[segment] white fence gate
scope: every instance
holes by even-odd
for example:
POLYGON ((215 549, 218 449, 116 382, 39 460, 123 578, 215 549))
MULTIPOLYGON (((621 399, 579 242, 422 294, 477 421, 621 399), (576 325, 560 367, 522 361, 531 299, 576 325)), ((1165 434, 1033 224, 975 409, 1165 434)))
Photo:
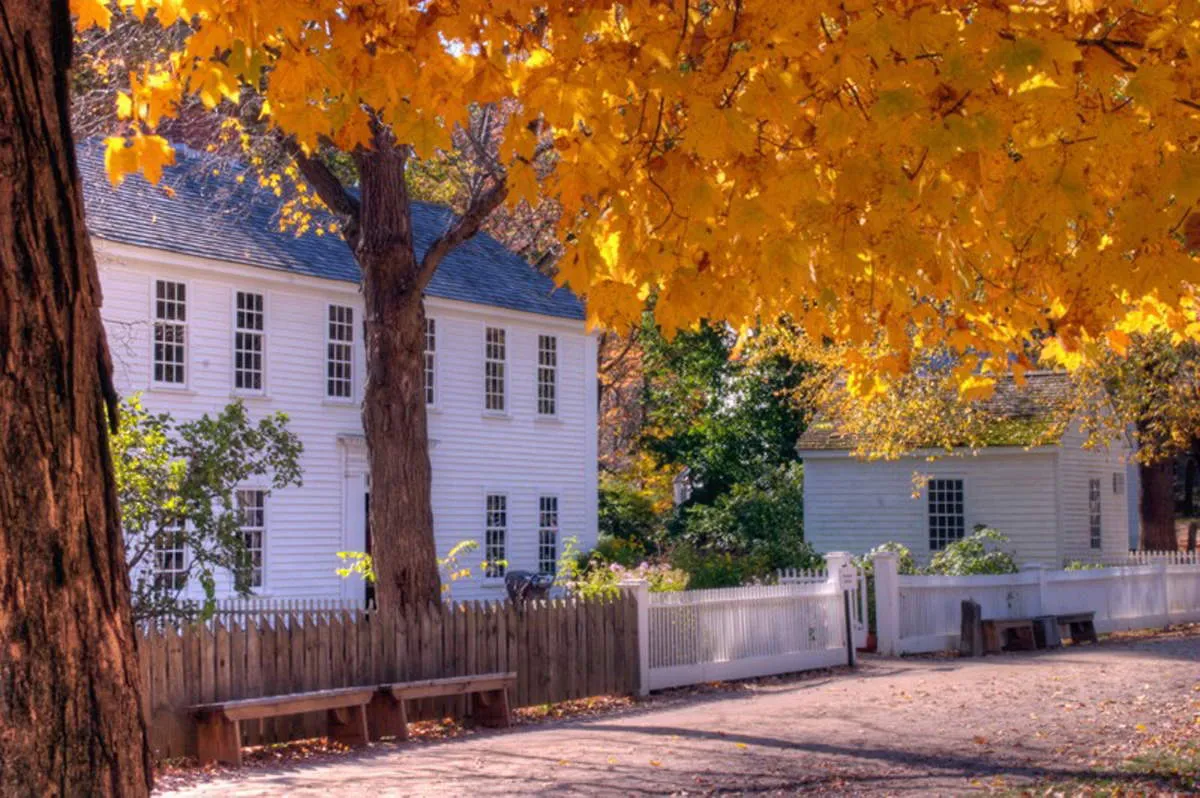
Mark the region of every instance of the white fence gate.
POLYGON ((962 600, 979 602, 984 619, 1023 618, 1094 611, 1097 632, 1106 632, 1161 627, 1176 623, 1200 621, 1200 565, 1170 564, 1165 560, 1149 565, 1052 572, 1038 565, 1027 566, 1018 574, 950 577, 942 576, 898 576, 894 555, 882 555, 875 560, 876 598, 879 651, 891 654, 930 652, 955 648, 960 641, 962 600))
MULTIPOLYGON (((851 617, 851 628, 855 648, 866 648, 868 633, 868 600, 867 579, 862 569, 856 569, 856 587, 850 591, 851 617)), ((788 569, 779 571, 778 576, 779 584, 821 584, 830 579, 828 568, 806 570, 788 569)), ((835 564, 841 564, 840 553, 828 555, 835 560, 835 564)))

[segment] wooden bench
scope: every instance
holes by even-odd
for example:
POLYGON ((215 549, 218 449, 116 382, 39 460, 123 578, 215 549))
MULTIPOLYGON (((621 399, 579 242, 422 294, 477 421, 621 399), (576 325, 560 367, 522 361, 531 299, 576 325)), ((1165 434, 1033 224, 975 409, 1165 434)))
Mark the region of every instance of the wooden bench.
POLYGON ((1094 624, 1094 612, 1082 612, 1055 616, 1059 629, 1066 628, 1073 643, 1078 643, 1086 641, 1097 643, 1098 639, 1094 624))
POLYGON ((369 727, 376 739, 382 736, 393 736, 399 739, 407 739, 407 720, 406 701, 424 698, 461 695, 473 695, 472 715, 477 723, 484 726, 504 728, 510 725, 508 691, 515 686, 517 674, 513 672, 499 672, 471 676, 453 677, 380 685, 368 708, 369 727))
POLYGON ((378 686, 331 689, 258 698, 226 701, 193 706, 191 711, 198 721, 197 754, 202 765, 214 761, 241 765, 241 721, 327 710, 330 737, 347 745, 359 745, 368 743, 367 706, 378 693, 378 686))
POLYGON ((997 653, 1003 650, 1036 650, 1036 641, 1033 620, 1028 618, 1004 619, 982 620, 982 626, 985 650, 990 653, 997 653))

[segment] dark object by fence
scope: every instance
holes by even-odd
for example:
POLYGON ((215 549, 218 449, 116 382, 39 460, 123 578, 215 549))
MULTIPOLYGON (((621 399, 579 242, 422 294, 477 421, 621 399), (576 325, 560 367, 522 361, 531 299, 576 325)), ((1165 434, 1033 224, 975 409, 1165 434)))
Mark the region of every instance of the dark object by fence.
POLYGON ((1033 619, 1035 639, 1038 649, 1061 647, 1062 643, 1058 623, 1054 615, 1040 616, 1033 619))
POLYGON ((981 612, 981 607, 977 602, 968 599, 961 602, 960 652, 965 656, 978 657, 984 655, 984 647, 981 612))
POLYGON ((1057 625, 1061 628, 1066 628, 1073 643, 1090 642, 1097 644, 1098 640, 1094 625, 1094 612, 1084 612, 1056 616, 1057 625))
POLYGON ((554 581, 553 575, 522 571, 509 571, 505 577, 505 586, 509 597, 512 601, 517 603, 533 599, 545 599, 554 581))

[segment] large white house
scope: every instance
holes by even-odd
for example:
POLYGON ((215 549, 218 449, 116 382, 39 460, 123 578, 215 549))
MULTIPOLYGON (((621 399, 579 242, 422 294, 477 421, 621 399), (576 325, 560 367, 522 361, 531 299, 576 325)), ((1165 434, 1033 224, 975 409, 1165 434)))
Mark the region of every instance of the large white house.
MULTIPOLYGON (((338 236, 279 231, 279 198, 258 186, 237 163, 181 149, 158 187, 132 177, 116 190, 105 180, 100 147, 88 144, 80 152, 88 222, 99 264, 105 321, 120 393, 142 392, 146 407, 185 419, 217 411, 234 399, 243 399, 252 417, 283 410, 303 442, 303 485, 265 494, 263 485, 248 485, 238 494, 258 528, 247 539, 261 542, 261 597, 356 598, 364 596, 362 581, 337 577, 337 551, 368 549, 367 511, 371 489, 360 409, 365 377, 359 268, 338 236)), ((436 541, 439 555, 464 539, 480 543, 468 566, 485 558, 507 560, 509 569, 550 570, 568 537, 589 549, 597 536, 597 454, 596 340, 586 331, 581 301, 482 233, 446 257, 425 293, 428 318, 426 364, 436 541)), ((429 245, 451 218, 442 207, 416 204, 413 219, 418 251, 429 245)), ((483 576, 477 569, 471 581, 455 583, 455 598, 498 598, 503 579, 483 576)), ((182 563, 186 552, 162 552, 156 562, 167 570, 182 563)), ((228 579, 218 590, 229 595, 228 579)))
POLYGON ((839 432, 836 424, 818 420, 801 436, 797 448, 804 462, 805 537, 820 551, 865 552, 886 541, 902 542, 923 562, 948 543, 971 533, 977 524, 993 527, 1008 537, 1019 563, 1038 562, 1059 568, 1066 561, 1089 561, 1121 555, 1129 550, 1130 446, 1122 439, 1105 448, 1083 449, 1084 437, 1076 424, 1068 425, 1064 433, 1050 445, 1034 445, 1068 394, 1067 377, 1054 372, 1029 373, 1026 388, 1018 388, 1009 380, 999 382, 995 395, 982 405, 995 427, 994 444, 976 450, 920 451, 899 459, 867 461, 851 456, 854 441, 839 432))

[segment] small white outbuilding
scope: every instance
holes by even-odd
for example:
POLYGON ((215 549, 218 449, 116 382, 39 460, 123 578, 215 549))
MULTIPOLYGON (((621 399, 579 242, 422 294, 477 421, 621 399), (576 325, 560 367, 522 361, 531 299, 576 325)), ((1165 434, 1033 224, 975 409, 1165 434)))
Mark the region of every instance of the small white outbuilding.
POLYGON ((949 543, 970 534, 977 525, 992 527, 1007 536, 1019 563, 1039 562, 1057 568, 1070 561, 1091 561, 1123 555, 1129 549, 1130 492, 1137 489, 1128 483, 1129 442, 1120 439, 1106 447, 1086 448, 1078 424, 1070 424, 1053 443, 1036 443, 1061 407, 1069 389, 1067 375, 1050 372, 1029 373, 1024 388, 1004 380, 981 408, 997 426, 993 444, 979 449, 921 450, 895 460, 867 460, 851 455, 856 442, 839 431, 835 423, 818 420, 798 439, 797 450, 804 462, 805 537, 820 551, 865 552, 886 541, 897 541, 910 548, 920 562, 949 543))

